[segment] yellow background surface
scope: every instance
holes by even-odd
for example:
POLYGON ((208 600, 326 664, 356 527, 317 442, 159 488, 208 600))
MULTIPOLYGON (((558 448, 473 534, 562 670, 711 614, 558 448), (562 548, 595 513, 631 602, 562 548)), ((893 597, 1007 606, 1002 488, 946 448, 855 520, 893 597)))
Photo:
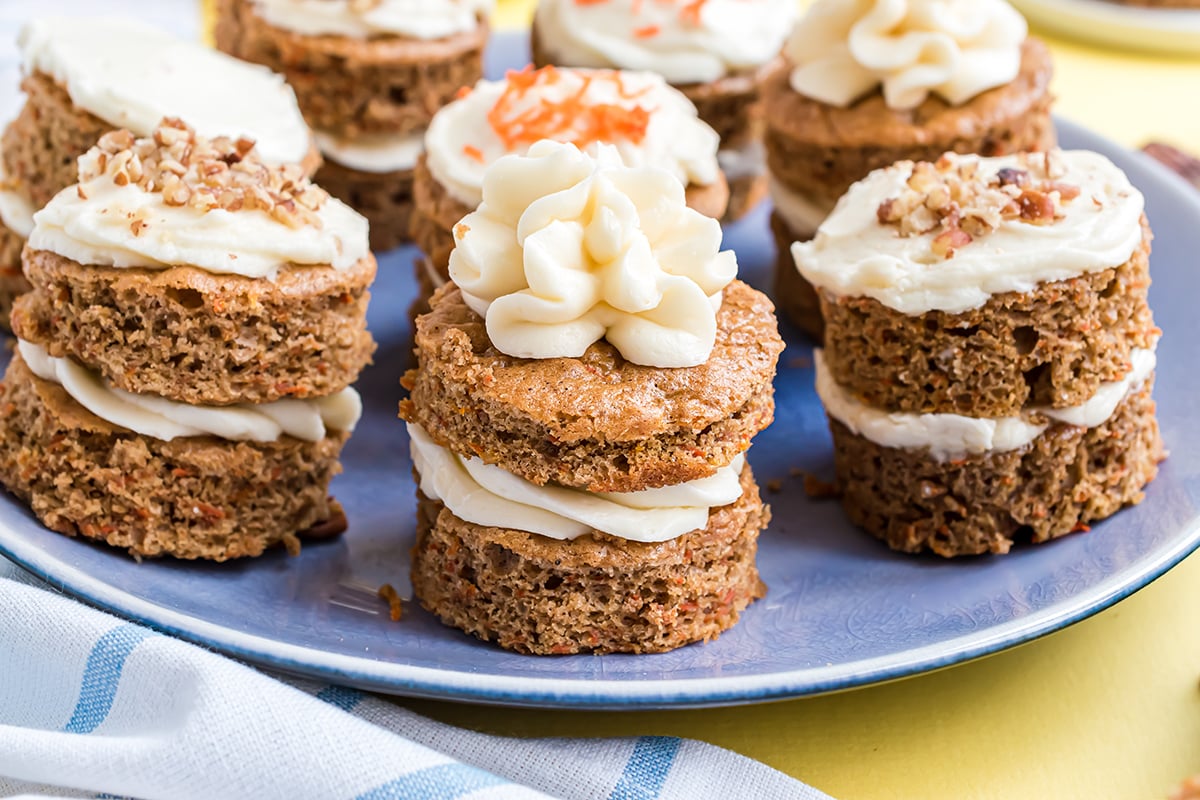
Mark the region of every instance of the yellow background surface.
MULTIPOLYGON (((1026 646, 977 662, 895 683, 836 695, 755 706, 708 710, 617 713, 515 710, 409 700, 399 702, 433 718, 494 733, 518 736, 579 736, 674 735, 702 739, 756 758, 843 800, 909 798, 925 800, 1013 799, 1146 800, 1165 797, 1183 777, 1200 770, 1200 631, 1194 619, 1200 584, 1199 554, 1141 592, 1096 617, 1026 646)), ((1048 37, 1056 55, 1058 112, 1133 148, 1153 138, 1200 152, 1200 62, 1100 50, 1087 45, 1048 37)), ((496 26, 512 28, 526 24, 533 4, 530 0, 500 0, 496 26)))
MULTIPOLYGON (((896 683, 824 697, 729 709, 624 713, 502 710, 443 703, 403 701, 413 709, 442 720, 495 733, 522 736, 678 735, 706 740, 763 761, 842 800, 1020 798, 1151 800, 1165 797, 1184 776, 1200 770, 1200 631, 1195 620, 1200 581, 1199 555, 1115 608, 1059 633, 992 658, 896 683)), ((1200 61, 1113 52, 1050 38, 1056 56, 1058 112, 1131 147, 1155 138, 1200 151, 1200 61)), ((500 0, 498 27, 525 25, 533 3, 522 0, 500 0)))

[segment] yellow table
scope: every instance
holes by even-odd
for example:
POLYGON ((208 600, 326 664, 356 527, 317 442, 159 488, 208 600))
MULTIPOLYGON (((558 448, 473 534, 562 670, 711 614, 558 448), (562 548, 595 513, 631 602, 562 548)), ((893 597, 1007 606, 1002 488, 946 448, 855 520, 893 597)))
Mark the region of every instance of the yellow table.
MULTIPOLYGON (((1192 618, 1200 584, 1199 555, 1119 606, 1072 628, 1004 654, 934 674, 844 694, 758 706, 713 710, 623 713, 500 710, 443 703, 405 701, 413 709, 442 720, 495 733, 525 736, 677 735, 702 739, 754 757, 844 800, 883 798, 1026 798, 1139 800, 1164 797, 1183 777, 1200 769, 1200 630, 1192 618)), ((1200 151, 1200 113, 1195 108, 1200 62, 1101 51, 1052 38, 1058 66, 1058 111, 1131 147, 1155 138, 1200 151)), ((526 23, 532 3, 521 0, 500 0, 499 25, 514 26, 526 23)))

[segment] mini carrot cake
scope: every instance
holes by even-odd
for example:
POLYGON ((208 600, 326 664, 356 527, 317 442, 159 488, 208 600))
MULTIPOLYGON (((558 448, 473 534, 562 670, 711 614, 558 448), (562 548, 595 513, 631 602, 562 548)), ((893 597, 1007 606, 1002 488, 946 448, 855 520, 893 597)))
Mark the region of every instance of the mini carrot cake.
POLYGON ((946 154, 936 163, 903 162, 873 173, 853 186, 811 241, 791 248, 802 275, 818 289, 826 322, 825 349, 817 355, 817 389, 831 422, 838 480, 850 519, 898 550, 955 555, 1007 552, 1015 541, 1041 542, 1076 531, 1141 499, 1143 487, 1155 477, 1163 452, 1151 393, 1158 337, 1148 304, 1150 232, 1143 214, 1143 198, 1118 168, 1099 154, 1083 151, 987 158, 946 154))
POLYGON ((535 64, 637 70, 660 73, 694 103, 701 118, 720 134, 719 161, 732 190, 726 217, 737 220, 767 196, 759 89, 767 74, 780 66, 779 52, 798 12, 795 0, 592 0, 540 0, 533 25, 532 42, 535 64))
POLYGON ((535 144, 526 155, 500 158, 483 178, 483 204, 456 226, 450 282, 439 289, 416 327, 417 368, 404 377, 412 396, 401 404, 420 486, 418 540, 413 552, 412 581, 417 599, 444 622, 515 651, 540 654, 663 651, 719 635, 763 591, 755 565, 756 539, 769 518, 743 454, 774 416, 772 379, 783 346, 769 300, 737 279, 734 253, 720 251, 720 224, 686 207, 683 186, 669 171, 623 165, 616 147, 600 146, 589 156, 573 146, 549 141, 535 144))
POLYGON ((902 160, 934 161, 946 151, 994 156, 1047 149, 1055 144, 1049 87, 1052 70, 1049 52, 1041 42, 1028 37, 1024 18, 1003 0, 818 0, 797 25, 784 50, 789 68, 771 73, 764 85, 767 160, 774 208, 772 226, 779 250, 775 295, 785 314, 818 340, 823 327, 816 295, 793 267, 788 251, 792 242, 809 239, 851 184, 875 170, 902 160))
MULTIPOLYGON (((26 103, 0 139, 0 159, 5 177, 0 202, 6 232, 0 233, 0 241, 26 236, 30 225, 18 223, 76 180, 76 161, 105 133, 120 128, 148 137, 164 116, 184 118, 204 136, 247 137, 256 141, 262 159, 275 164, 300 164, 308 175, 315 171, 321 160, 291 90, 278 75, 136 22, 107 18, 57 18, 36 19, 27 24, 19 38, 26 103)), ((11 307, 12 299, 29 287, 17 272, 5 271, 0 279, 0 308, 11 307)), ((0 257, 21 246, 5 241, 0 242, 0 257)), ((4 258, 0 270, 12 270, 15 264, 4 258)))
POLYGON ((494 161, 507 154, 522 154, 536 141, 547 139, 571 143, 585 149, 601 142, 615 145, 624 161, 631 166, 651 165, 666 169, 685 185, 688 204, 707 216, 721 218, 728 201, 728 188, 717 161, 719 136, 698 117, 694 105, 657 75, 643 72, 546 68, 509 73, 502 81, 482 81, 436 114, 425 137, 426 152, 418 162, 415 175, 412 235, 429 260, 418 268, 418 280, 427 294, 447 279, 454 226, 481 203, 483 175, 494 161))
POLYGON ((374 350, 364 319, 375 263, 368 250, 366 220, 307 181, 298 166, 267 166, 247 139, 203 139, 179 121, 167 120, 146 140, 124 130, 106 134, 79 162, 79 180, 38 212, 22 258, 34 290, 18 299, 11 314, 18 347, 0 390, 0 480, 55 531, 101 540, 137 555, 223 560, 256 555, 280 541, 294 549, 300 536, 335 530, 340 511, 327 494, 330 479, 340 470, 338 455, 361 410, 352 384, 374 350))
POLYGON ((462 86, 472 85, 482 77, 482 54, 488 38, 487 18, 493 0, 218 0, 216 36, 217 46, 234 56, 265 65, 286 76, 296 90, 300 106, 315 130, 326 163, 316 178, 325 189, 357 209, 370 220, 372 247, 388 249, 407 240, 412 206, 413 168, 422 149, 424 132, 438 108, 451 101, 462 86))

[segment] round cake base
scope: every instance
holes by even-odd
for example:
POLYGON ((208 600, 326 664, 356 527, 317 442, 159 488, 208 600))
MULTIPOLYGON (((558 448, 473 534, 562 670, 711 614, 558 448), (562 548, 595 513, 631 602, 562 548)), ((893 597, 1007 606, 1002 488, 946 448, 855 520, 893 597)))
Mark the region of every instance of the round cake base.
POLYGON ((476 525, 458 518, 441 503, 418 494, 418 539, 412 553, 412 582, 417 600, 446 624, 516 652, 544 655, 665 652, 693 642, 713 639, 736 623, 741 611, 766 592, 755 566, 757 536, 770 519, 748 465, 742 473, 743 495, 736 503, 711 511, 708 527, 663 543, 637 543, 597 533, 564 542, 520 531, 476 525))
POLYGON ((1106 518, 1126 505, 1140 503, 1144 488, 1155 476, 1164 452, 1151 396, 1152 378, 1129 394, 1105 424, 1089 429, 1056 422, 1032 443, 1014 451, 979 455, 948 462, 936 461, 927 452, 884 447, 853 433, 839 421, 831 420, 837 478, 845 511, 852 521, 895 549, 907 553, 931 552, 946 557, 1008 552, 1017 542, 1039 543, 1086 529, 1089 523, 1106 518))
POLYGON ((131 555, 220 561, 257 556, 280 542, 295 552, 303 538, 323 538, 343 532, 346 522, 339 505, 328 494, 329 483, 341 469, 338 456, 348 434, 332 434, 314 443, 286 437, 268 443, 224 441, 210 436, 161 441, 114 426, 90 413, 57 385, 37 378, 16 354, 0 386, 0 482, 29 505, 46 527, 69 536, 80 536, 128 550, 131 555))
POLYGON ((772 212, 770 219, 771 229, 776 241, 777 253, 773 286, 776 305, 789 320, 819 345, 823 340, 825 325, 818 294, 812 284, 799 273, 791 252, 791 244, 810 239, 813 232, 794 232, 778 213, 772 212))

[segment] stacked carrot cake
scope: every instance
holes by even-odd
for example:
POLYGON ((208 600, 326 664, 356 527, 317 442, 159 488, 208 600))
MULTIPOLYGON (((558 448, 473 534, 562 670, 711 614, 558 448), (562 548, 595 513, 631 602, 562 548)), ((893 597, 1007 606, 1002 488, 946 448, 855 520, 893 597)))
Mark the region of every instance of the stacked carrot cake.
POLYGON ((797 25, 784 50, 788 66, 769 75, 762 88, 766 119, 766 150, 774 212, 771 223, 779 250, 775 293, 780 306, 795 323, 819 340, 823 324, 816 294, 793 267, 788 251, 792 242, 808 240, 851 184, 875 170, 902 160, 933 161, 946 151, 994 156, 1046 149, 1055 145, 1049 86, 1052 70, 1050 55, 1043 43, 1029 36, 1024 18, 1003 0, 817 0, 797 25))
POLYGON ((20 271, 19 252, 32 227, 32 214, 76 179, 76 161, 105 133, 121 127, 147 137, 164 116, 186 118, 203 136, 245 136, 256 140, 261 158, 274 164, 299 164, 311 175, 321 161, 292 92, 279 75, 131 20, 57 17, 33 20, 23 29, 19 41, 27 102, 0 138, 0 323, 5 324, 13 298, 30 288, 20 271))
POLYGON ((947 154, 934 163, 903 162, 873 173, 850 189, 812 241, 792 247, 799 270, 818 289, 827 325, 824 351, 817 356, 817 387, 832 428, 837 474, 846 511, 853 521, 898 550, 955 555, 1007 552, 1016 540, 1041 542, 1079 530, 1140 499, 1163 454, 1151 395, 1158 331, 1148 305, 1150 232, 1143 214, 1143 198, 1116 165, 1086 150, 987 158, 947 154))
POLYGON ((216 39, 220 48, 240 58, 264 64, 284 74, 296 90, 301 107, 316 132, 326 163, 317 177, 322 186, 363 213, 370 221, 372 246, 378 250, 394 247, 407 239, 412 202, 413 169, 422 147, 424 133, 437 109, 451 101, 460 87, 474 84, 482 75, 482 54, 488 38, 487 18, 493 0, 219 0, 216 39))
POLYGON ((540 0, 533 25, 532 41, 535 64, 651 71, 662 75, 696 105, 700 117, 721 135, 720 163, 732 190, 727 217, 740 218, 766 196, 767 187, 762 142, 762 118, 758 89, 768 73, 779 67, 779 51, 796 17, 797 5, 794 0, 591 0, 540 0))
POLYGON ((415 177, 412 235, 428 259, 418 266, 418 278, 426 295, 448 278, 449 255, 454 246, 453 226, 481 203, 483 177, 488 168, 503 155, 525 153, 533 143, 545 139, 571 143, 585 149, 602 142, 615 145, 626 163, 632 166, 650 165, 667 169, 685 185, 688 204, 708 216, 720 218, 728 203, 728 188, 717 159, 719 136, 699 118, 692 103, 655 73, 547 68, 509 73, 502 81, 481 81, 435 115, 425 138, 426 152, 418 162, 415 177))
POLYGON ((18 347, 0 389, 0 480, 53 530, 103 541, 138 555, 222 560, 257 555, 280 541, 294 550, 302 536, 336 532, 341 511, 328 494, 329 481, 340 470, 338 455, 362 408, 351 385, 375 349, 364 319, 375 265, 368 249, 366 220, 307 181, 299 167, 265 164, 251 140, 203 139, 178 120, 166 120, 146 139, 124 130, 106 134, 79 162, 79 183, 60 192, 37 215, 24 255, 24 269, 34 289, 16 301, 12 319, 18 347))
POLYGON ((665 169, 624 166, 616 147, 600 146, 589 155, 570 145, 546 141, 494 163, 482 182, 482 205, 456 225, 451 270, 454 279, 433 295, 431 312, 417 319, 417 368, 404 377, 412 396, 402 403, 419 484, 418 539, 413 551, 412 581, 417 599, 444 622, 509 649, 530 653, 657 652, 717 636, 763 591, 755 565, 756 539, 769 518, 743 454, 774 415, 772 379, 783 345, 767 298, 737 280, 734 253, 720 251, 720 224, 687 207, 682 183, 665 169))

